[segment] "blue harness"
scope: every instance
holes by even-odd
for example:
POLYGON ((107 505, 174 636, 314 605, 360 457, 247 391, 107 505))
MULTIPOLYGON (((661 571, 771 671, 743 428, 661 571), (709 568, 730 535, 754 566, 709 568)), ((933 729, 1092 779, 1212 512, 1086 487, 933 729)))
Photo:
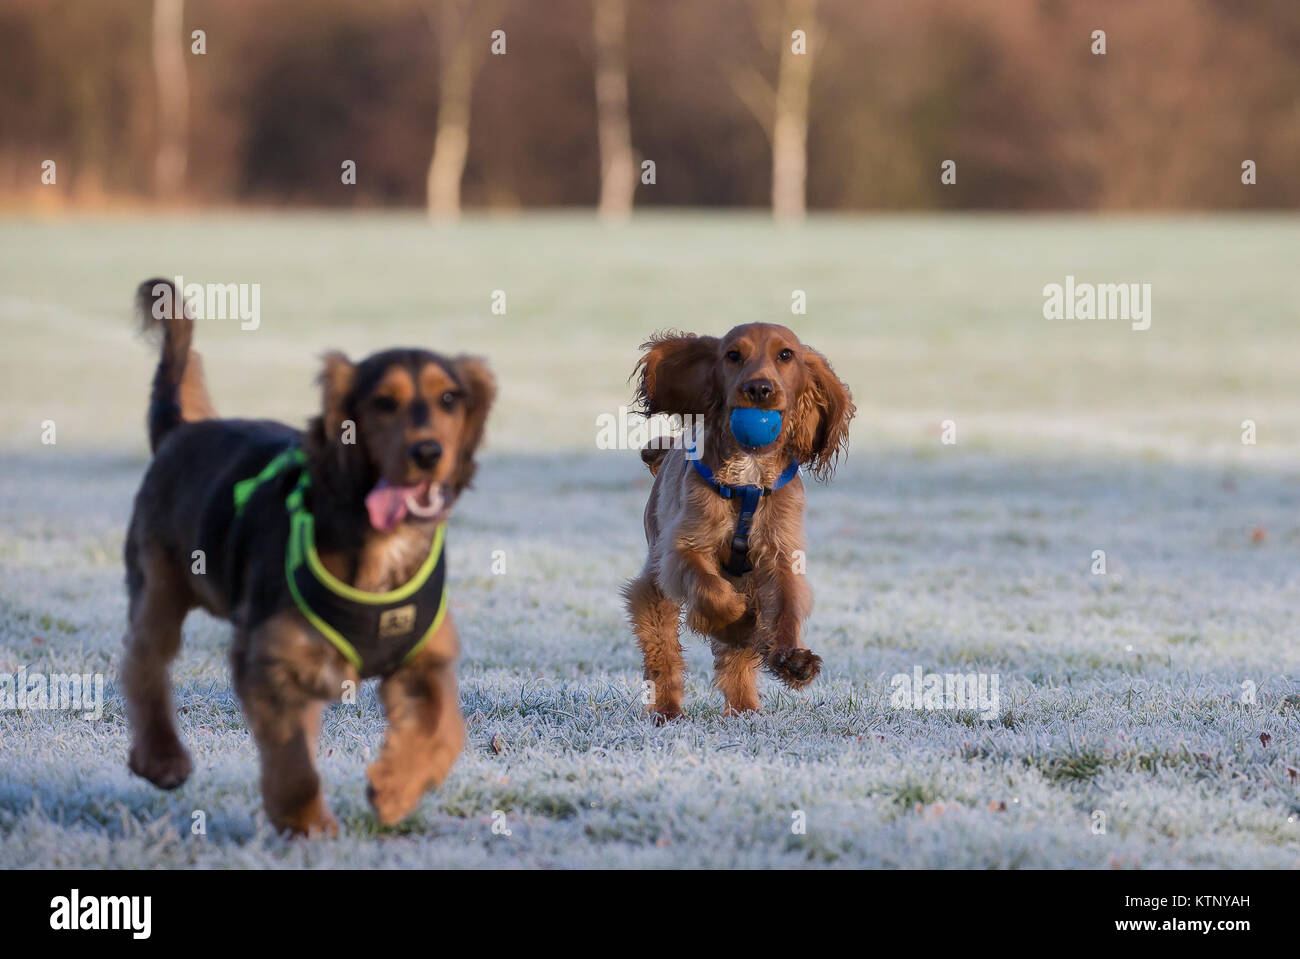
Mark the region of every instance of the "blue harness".
POLYGON ((748 558, 750 530, 761 498, 771 494, 790 482, 798 473, 798 461, 792 461, 770 488, 753 485, 735 486, 724 484, 717 480, 712 470, 697 457, 693 448, 687 447, 686 452, 687 463, 692 465, 699 476, 707 483, 724 499, 741 498, 741 508, 731 545, 730 555, 724 569, 729 575, 740 577, 752 571, 753 567, 748 558))

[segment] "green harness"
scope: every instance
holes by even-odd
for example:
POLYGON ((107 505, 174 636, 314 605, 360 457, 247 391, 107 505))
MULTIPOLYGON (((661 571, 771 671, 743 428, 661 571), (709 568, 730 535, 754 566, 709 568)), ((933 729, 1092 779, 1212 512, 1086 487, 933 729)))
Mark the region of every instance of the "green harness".
POLYGON ((298 480, 285 500, 291 523, 285 559, 285 579, 300 613, 348 659, 363 678, 390 674, 412 659, 443 622, 447 608, 443 523, 438 525, 429 555, 410 581, 392 591, 377 593, 360 590, 334 577, 321 563, 314 544, 314 518, 303 502, 311 481, 302 449, 293 446, 279 454, 256 476, 237 482, 234 487, 235 515, 240 515, 257 487, 287 472, 298 470, 298 480))

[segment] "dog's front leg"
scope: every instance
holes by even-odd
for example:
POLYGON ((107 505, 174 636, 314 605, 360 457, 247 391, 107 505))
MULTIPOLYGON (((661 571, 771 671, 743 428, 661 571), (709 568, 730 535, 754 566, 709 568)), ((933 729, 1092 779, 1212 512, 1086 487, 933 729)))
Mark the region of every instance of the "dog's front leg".
POLYGON ((242 703, 260 753, 261 783, 266 812, 275 829, 299 835, 337 835, 338 826, 322 796, 320 778, 314 764, 323 702, 340 696, 345 680, 359 678, 342 657, 322 639, 309 633, 305 623, 295 613, 272 618, 250 633, 237 633, 232 656, 235 689, 242 703))
POLYGON ((684 569, 688 595, 687 622, 691 629, 703 635, 718 633, 740 620, 746 611, 746 599, 720 574, 715 556, 696 549, 678 549, 677 555, 684 569))
POLYGON ((368 798, 378 819, 385 825, 395 824, 413 810, 426 790, 442 784, 465 743, 465 724, 460 709, 454 663, 457 650, 456 631, 449 615, 437 632, 411 661, 383 681, 379 690, 389 724, 379 758, 367 768, 368 798))
POLYGON ((764 662, 773 675, 791 688, 800 689, 811 683, 821 671, 822 659, 801 644, 801 624, 811 610, 812 592, 803 575, 797 572, 788 557, 778 556, 771 579, 759 590, 765 613, 771 612, 761 618, 767 622, 767 634, 762 641, 764 662))

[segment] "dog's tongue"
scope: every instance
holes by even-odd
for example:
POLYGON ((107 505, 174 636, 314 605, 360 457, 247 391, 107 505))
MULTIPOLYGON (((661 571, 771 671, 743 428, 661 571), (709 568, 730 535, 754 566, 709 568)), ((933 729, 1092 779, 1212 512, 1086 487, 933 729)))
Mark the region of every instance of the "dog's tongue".
POLYGON ((365 500, 371 524, 378 531, 389 531, 402 521, 408 513, 407 498, 411 498, 418 502, 429 492, 429 484, 425 482, 408 486, 391 485, 386 479, 380 479, 365 500))

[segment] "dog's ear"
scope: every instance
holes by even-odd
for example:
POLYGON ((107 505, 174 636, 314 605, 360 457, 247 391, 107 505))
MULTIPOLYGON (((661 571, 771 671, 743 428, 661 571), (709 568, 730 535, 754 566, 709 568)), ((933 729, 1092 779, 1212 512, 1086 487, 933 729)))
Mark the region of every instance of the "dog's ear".
POLYGON ((717 354, 720 340, 716 337, 695 335, 670 331, 654 335, 639 347, 644 351, 632 375, 637 379, 636 400, 638 409, 643 415, 664 414, 692 415, 705 413, 715 402, 717 354))
POLYGON ((452 360, 455 373, 465 393, 466 415, 464 434, 459 445, 458 460, 451 481, 454 493, 458 494, 471 483, 476 469, 474 456, 483 438, 488 414, 495 399, 497 390, 495 378, 483 360, 475 356, 459 355, 452 360))
POLYGON ((856 411, 849 389, 835 374, 826 359, 814 349, 804 347, 802 357, 808 376, 808 383, 796 400, 790 441, 796 457, 818 481, 827 481, 833 473, 839 456, 846 451, 849 437, 849 425, 856 411))
POLYGON ((323 367, 318 379, 322 389, 322 422, 325 433, 324 438, 327 443, 337 443, 341 439, 343 423, 347 417, 346 400, 355 383, 356 368, 342 352, 332 351, 323 356, 323 367))

